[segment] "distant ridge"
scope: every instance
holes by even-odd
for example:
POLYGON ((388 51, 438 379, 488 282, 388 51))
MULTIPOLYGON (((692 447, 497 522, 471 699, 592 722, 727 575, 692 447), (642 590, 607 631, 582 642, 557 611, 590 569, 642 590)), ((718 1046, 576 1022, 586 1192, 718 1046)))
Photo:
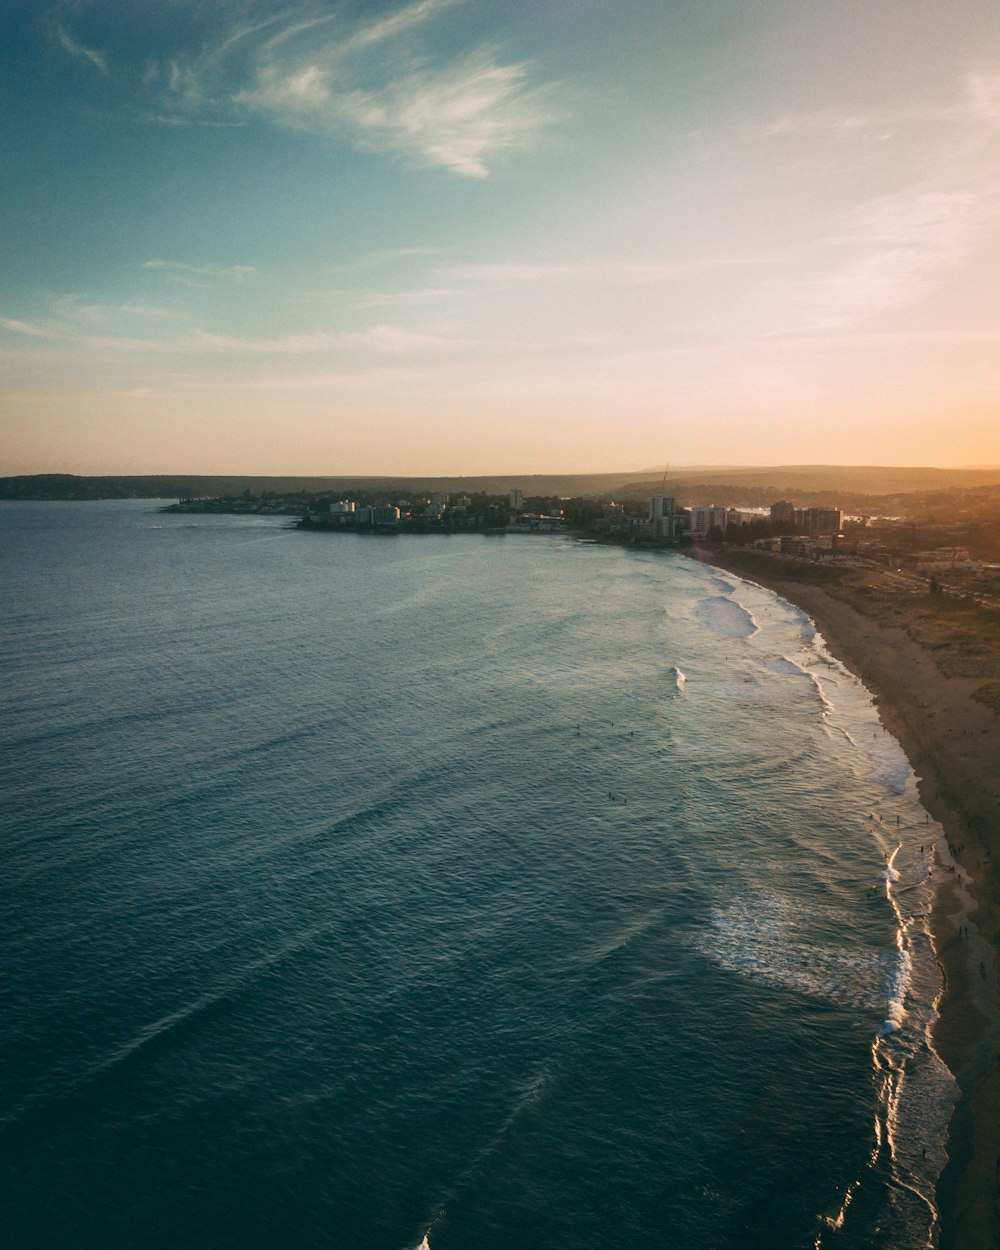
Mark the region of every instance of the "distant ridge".
MULTIPOLYGON (((430 492, 504 494, 516 486, 527 496, 575 496, 656 493, 663 484, 662 469, 593 474, 510 474, 450 476, 337 475, 268 476, 264 475, 119 475, 87 476, 67 474, 18 475, 0 478, 0 500, 170 498, 250 493, 350 492, 362 490, 395 494, 430 492)), ((717 487, 729 497, 741 488, 781 496, 830 491, 856 495, 888 495, 1000 485, 1000 468, 944 469, 929 467, 789 465, 766 467, 672 467, 667 474, 667 489, 686 495, 685 486, 703 496, 717 487)))
POLYGON ((400 476, 378 475, 282 476, 251 475, 128 475, 82 476, 67 474, 24 475, 0 478, 0 499, 26 499, 173 498, 186 495, 213 496, 270 491, 275 494, 361 490, 392 493, 409 492, 431 492, 505 494, 516 486, 527 496, 572 496, 601 494, 622 490, 645 478, 649 471, 572 475, 543 475, 515 474, 472 476, 400 476))
MULTIPOLYGON (((686 467, 669 473, 672 480, 710 482, 731 486, 772 486, 803 490, 837 490, 868 494, 887 494, 1000 484, 1000 467, 967 469, 923 467, 806 465, 785 465, 758 467, 686 467)), ((649 474, 647 481, 655 480, 649 474)))

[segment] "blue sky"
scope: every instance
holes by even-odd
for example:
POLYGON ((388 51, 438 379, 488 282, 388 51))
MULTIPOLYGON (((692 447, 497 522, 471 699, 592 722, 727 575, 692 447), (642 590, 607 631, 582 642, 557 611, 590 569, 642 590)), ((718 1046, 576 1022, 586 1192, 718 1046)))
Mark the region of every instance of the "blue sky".
POLYGON ((1 127, 0 472, 455 473, 581 471, 702 463, 1000 464, 1000 286, 1000 6, 991 3, 859 2, 524 0, 271 4, 12 2, 0 9, 1 127))

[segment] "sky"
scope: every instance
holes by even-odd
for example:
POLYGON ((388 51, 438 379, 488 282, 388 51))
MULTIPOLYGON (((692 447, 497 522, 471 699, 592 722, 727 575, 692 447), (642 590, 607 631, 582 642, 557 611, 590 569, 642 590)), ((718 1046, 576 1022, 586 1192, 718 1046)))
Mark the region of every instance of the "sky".
POLYGON ((1000 465, 1000 9, 992 0, 490 0, 351 0, 280 4, 238 0, 4 0, 0 19, 0 473, 448 474, 589 472, 700 464, 1000 465))

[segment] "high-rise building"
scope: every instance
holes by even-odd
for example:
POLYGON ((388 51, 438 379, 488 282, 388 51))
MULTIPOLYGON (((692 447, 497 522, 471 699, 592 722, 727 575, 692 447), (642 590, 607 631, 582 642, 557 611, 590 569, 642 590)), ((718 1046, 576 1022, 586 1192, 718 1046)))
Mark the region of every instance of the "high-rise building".
POLYGON ((523 492, 518 488, 512 488, 509 493, 509 505, 512 511, 521 511, 523 507, 523 492))
POLYGON ((679 518, 677 514, 675 497, 659 494, 649 497, 649 519, 652 536, 657 539, 673 539, 677 536, 679 518))
POLYGON ((842 510, 837 508, 815 507, 801 510, 801 519, 798 523, 807 534, 815 536, 837 533, 842 529, 843 518, 842 510))
POLYGON ((697 505, 688 510, 692 537, 707 537, 712 529, 716 528, 724 533, 727 527, 727 510, 724 506, 712 505, 697 505))
POLYGON ((815 536, 837 533, 843 528, 843 511, 838 508, 820 507, 796 508, 790 501, 778 501, 771 505, 770 518, 773 525, 791 526, 808 535, 815 536))
POLYGON ((772 504, 770 508, 770 519, 772 524, 779 525, 790 525, 794 524, 795 514, 795 508, 793 503, 783 499, 772 504))

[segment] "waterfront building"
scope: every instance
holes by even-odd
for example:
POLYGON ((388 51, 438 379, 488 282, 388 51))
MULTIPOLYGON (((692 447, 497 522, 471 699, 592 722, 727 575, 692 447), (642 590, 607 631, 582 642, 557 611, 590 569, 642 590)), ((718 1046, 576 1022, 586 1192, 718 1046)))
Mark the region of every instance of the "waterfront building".
POLYGON ((718 505, 696 505, 689 509, 689 519, 692 536, 696 538, 706 538, 714 527, 724 534, 727 527, 728 517, 726 508, 718 505))
POLYGON ((509 493, 509 507, 516 512, 520 512, 523 508, 523 492, 518 488, 512 488, 509 493))

